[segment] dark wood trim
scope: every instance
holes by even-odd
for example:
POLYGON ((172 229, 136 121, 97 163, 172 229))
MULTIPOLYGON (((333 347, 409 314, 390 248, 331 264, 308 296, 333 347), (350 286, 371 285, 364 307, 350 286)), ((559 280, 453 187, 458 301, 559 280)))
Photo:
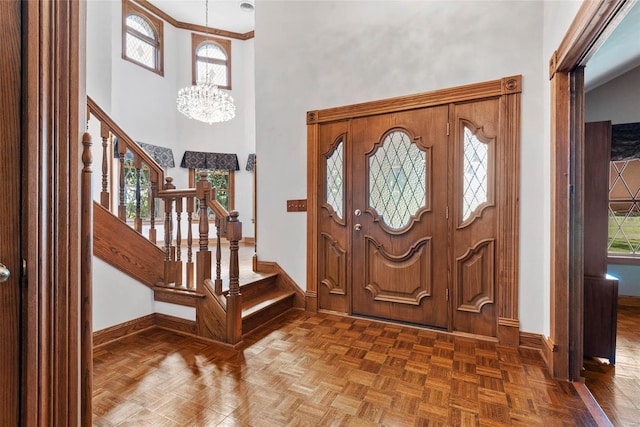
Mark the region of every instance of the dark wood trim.
POLYGON ((319 155, 319 125, 317 122, 318 112, 307 112, 307 227, 307 273, 306 296, 306 310, 312 312, 317 312, 318 308, 318 301, 317 297, 318 285, 317 281, 318 275, 318 208, 318 184, 319 175, 317 159, 319 155))
POLYGON ((189 335, 197 336, 196 329, 196 322, 191 320, 184 319, 160 313, 154 313, 154 319, 155 325, 160 328, 165 329, 176 332, 189 334, 189 335))
POLYGON ((497 335, 501 344, 513 346, 517 346, 519 341, 518 300, 519 254, 519 205, 520 183, 520 129, 521 81, 503 79, 502 87, 506 94, 502 96, 499 113, 500 134, 504 142, 499 145, 496 162, 497 167, 501 169, 498 176, 509 176, 508 182, 501 182, 497 187, 497 237, 497 310, 498 322, 497 335))
POLYGON ((584 143, 583 136, 583 99, 584 95, 582 69, 588 59, 628 11, 633 4, 624 0, 613 0, 605 2, 584 2, 578 12, 559 47, 550 60, 551 98, 551 192, 551 304, 550 341, 555 351, 550 352, 550 369, 555 377, 578 380, 582 357, 582 304, 581 299, 583 290, 582 273, 577 271, 583 267, 582 243, 583 211, 582 201, 583 187, 582 152, 584 143))
POLYGON ((583 382, 574 382, 573 384, 576 391, 589 411, 594 420, 598 427, 613 426, 609 419, 593 396, 587 387, 583 382))
POLYGON ((597 50, 633 6, 634 2, 625 0, 611 0, 607 1, 589 1, 583 2, 574 19, 558 48, 554 53, 550 61, 550 79, 557 71, 568 72, 578 65, 584 65, 597 50))
POLYGON ((417 94, 338 107, 315 111, 308 111, 307 116, 307 124, 309 125, 372 115, 388 113, 458 102, 461 102, 491 97, 498 97, 502 95, 520 93, 522 87, 521 82, 522 76, 518 75, 490 81, 460 86, 417 94))
POLYGON ((255 37, 254 30, 246 33, 240 33, 209 27, 202 26, 178 21, 165 12, 163 11, 146 0, 135 0, 140 6, 146 9, 150 12, 161 18, 176 28, 205 33, 218 36, 241 40, 247 40, 255 37))
POLYGON ((148 315, 122 323, 97 331, 93 332, 93 349, 99 348, 104 345, 123 338, 129 336, 136 334, 140 332, 156 326, 156 312, 148 315))
POLYGON ((23 407, 22 425, 88 425, 92 422, 81 414, 81 374, 80 347, 85 338, 80 323, 80 261, 81 241, 79 194, 80 158, 80 140, 85 127, 85 102, 84 45, 86 18, 85 2, 23 2, 23 104, 24 180, 30 184, 24 186, 23 222, 26 226, 22 248, 26 266, 24 297, 23 407))

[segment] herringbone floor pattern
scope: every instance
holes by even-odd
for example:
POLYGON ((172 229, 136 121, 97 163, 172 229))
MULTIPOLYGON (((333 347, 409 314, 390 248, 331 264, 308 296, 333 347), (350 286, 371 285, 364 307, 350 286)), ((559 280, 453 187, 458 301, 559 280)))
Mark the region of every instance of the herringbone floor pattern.
POLYGON ((101 426, 314 426, 318 425, 345 426, 591 426, 595 423, 571 384, 551 379, 537 352, 504 347, 494 344, 427 330, 331 315, 291 311, 262 329, 249 335, 238 350, 156 329, 143 332, 97 349, 94 358, 94 425, 101 426))

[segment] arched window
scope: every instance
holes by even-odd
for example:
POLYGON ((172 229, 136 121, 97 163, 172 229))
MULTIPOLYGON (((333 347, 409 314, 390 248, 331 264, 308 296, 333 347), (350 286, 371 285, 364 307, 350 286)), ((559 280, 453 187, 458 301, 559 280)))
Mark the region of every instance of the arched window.
POLYGON ((159 74, 163 76, 163 22, 129 1, 123 2, 123 58, 159 74))
POLYGON ((192 69, 193 84, 208 81, 215 84, 219 87, 225 89, 231 89, 231 42, 228 40, 192 33, 192 58, 193 62, 192 69))

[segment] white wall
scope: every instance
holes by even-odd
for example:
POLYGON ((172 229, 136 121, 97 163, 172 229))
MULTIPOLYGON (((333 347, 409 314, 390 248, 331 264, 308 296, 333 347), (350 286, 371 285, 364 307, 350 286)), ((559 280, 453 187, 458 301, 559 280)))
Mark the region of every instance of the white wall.
POLYGON ((549 305, 548 300, 548 247, 549 216, 547 196, 540 182, 548 182, 548 134, 542 125, 548 110, 543 93, 550 90, 546 79, 547 61, 543 61, 543 21, 544 3, 520 1, 506 2, 444 2, 380 2, 270 1, 259 3, 256 8, 256 124, 259 190, 258 195, 258 254, 260 259, 278 262, 300 286, 306 287, 306 215, 298 213, 285 213, 286 199, 306 198, 306 111, 410 94, 495 79, 516 74, 523 74, 520 281, 520 312, 523 330, 537 332, 548 330, 549 305))
POLYGON ((146 286, 107 264, 94 256, 92 265, 93 271, 93 330, 96 331, 153 313, 154 296, 152 290, 146 286))
POLYGON ((622 75, 588 92, 585 98, 585 121, 590 122, 611 120, 612 124, 631 123, 640 122, 640 67, 636 67, 622 75))
MULTIPOLYGON (((227 123, 208 125, 185 118, 175 109, 178 89, 191 84, 191 32, 177 29, 164 22, 164 77, 122 59, 121 20, 121 0, 94 0, 87 3, 87 93, 135 140, 170 147, 174 153, 176 168, 169 169, 167 175, 172 176, 177 188, 188 187, 188 170, 179 167, 184 151, 189 150, 234 153, 238 154, 241 170, 236 172, 235 207, 240 213, 240 219, 243 223, 243 237, 254 236, 252 222, 253 174, 244 170, 248 154, 255 152, 255 103, 253 63, 254 40, 244 41, 232 40, 232 94, 236 104, 236 118, 227 123)), ((154 302, 152 292, 146 287, 94 257, 94 331, 155 312, 164 313, 190 319, 196 318, 194 309, 154 302)), ((89 127, 93 137, 94 173, 93 183, 94 199, 99 200, 102 153, 99 129, 94 120, 89 127)))
MULTIPOLYGON (((541 267, 544 279, 538 288, 522 289, 520 295, 520 312, 522 320, 521 329, 527 331, 533 331, 540 328, 524 318, 534 320, 542 313, 541 332, 548 337, 550 333, 550 274, 551 242, 550 238, 551 230, 551 165, 550 126, 551 108, 548 64, 554 52, 559 46, 583 1, 581 0, 544 0, 543 45, 541 61, 543 66, 541 71, 544 82, 544 89, 542 93, 542 100, 544 108, 543 123, 543 138, 540 142, 540 149, 544 151, 543 156, 543 177, 540 188, 543 194, 543 218, 544 228, 540 238, 543 263, 541 267), (531 296, 535 304, 528 303, 531 296)), ((527 227, 523 222, 520 227, 527 227)))

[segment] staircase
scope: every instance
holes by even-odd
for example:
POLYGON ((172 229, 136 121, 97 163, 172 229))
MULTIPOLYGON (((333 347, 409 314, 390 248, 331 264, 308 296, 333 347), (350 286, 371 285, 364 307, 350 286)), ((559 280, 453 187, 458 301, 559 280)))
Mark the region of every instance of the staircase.
MULTIPOLYGON (((203 173, 195 188, 176 189, 170 177, 165 177, 163 169, 96 104, 88 97, 89 118, 99 120, 102 143, 102 190, 98 202, 93 201, 93 245, 94 255, 152 289, 155 300, 196 308, 196 320, 189 328, 197 335, 231 344, 238 344, 244 335, 291 309, 304 307, 304 294, 290 278, 275 263, 254 263, 262 269, 248 267, 251 263, 239 262, 239 248, 242 235, 238 211, 227 212, 216 200, 214 191, 203 173), (137 173, 135 218, 127 224, 125 201, 124 176, 120 171, 118 179, 109 176, 108 155, 113 152, 112 141, 115 136, 118 140, 117 148, 119 171, 124 170, 125 156, 133 156, 132 162, 137 173), (155 212, 157 203, 161 202, 164 212, 164 221, 157 220, 153 214, 149 220, 148 236, 142 235, 143 221, 141 217, 142 194, 140 184, 143 170, 147 170, 150 183, 149 212, 155 212), (215 215, 215 227, 210 227, 206 209, 196 209, 197 206, 207 206, 215 215), (229 241, 228 250, 223 256, 222 239, 229 241), (209 251, 209 240, 215 240, 215 251, 209 251), (163 241, 159 246, 156 238, 158 234, 164 235, 163 241), (199 221, 195 232, 194 216, 199 221), (195 239, 197 251, 192 250, 195 239), (119 196, 116 202, 114 193, 119 196)), ((180 320, 182 325, 190 321, 180 320)), ((85 145, 85 155, 89 148, 85 145)))

